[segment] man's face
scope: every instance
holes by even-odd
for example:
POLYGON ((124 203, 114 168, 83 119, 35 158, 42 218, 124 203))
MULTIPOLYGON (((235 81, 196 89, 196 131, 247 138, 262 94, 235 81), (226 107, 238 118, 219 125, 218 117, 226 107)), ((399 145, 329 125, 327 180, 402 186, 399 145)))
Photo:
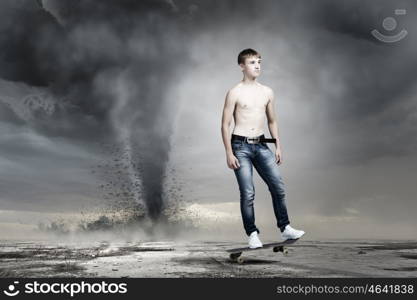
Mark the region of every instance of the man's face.
POLYGON ((255 56, 250 56, 252 57, 247 57, 245 60, 245 64, 240 64, 241 67, 243 72, 248 76, 255 77, 255 78, 259 76, 260 75, 261 67, 261 58, 259 58, 255 56))

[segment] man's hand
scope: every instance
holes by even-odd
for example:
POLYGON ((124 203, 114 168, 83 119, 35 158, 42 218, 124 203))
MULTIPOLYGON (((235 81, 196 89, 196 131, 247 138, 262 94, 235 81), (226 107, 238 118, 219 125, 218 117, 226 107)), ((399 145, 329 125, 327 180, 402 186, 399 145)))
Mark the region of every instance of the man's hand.
POLYGON ((238 159, 233 155, 235 154, 231 153, 227 155, 227 164, 230 169, 236 169, 240 167, 240 165, 238 159))
POLYGON ((280 148, 277 148, 275 152, 275 164, 276 162, 279 166, 282 162, 282 153, 280 148))

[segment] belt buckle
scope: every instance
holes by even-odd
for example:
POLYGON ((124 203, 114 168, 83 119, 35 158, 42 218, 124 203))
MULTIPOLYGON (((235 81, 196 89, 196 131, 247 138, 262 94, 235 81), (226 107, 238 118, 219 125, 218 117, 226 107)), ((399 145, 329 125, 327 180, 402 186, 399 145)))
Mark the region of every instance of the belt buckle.
POLYGON ((260 137, 256 137, 258 138, 246 138, 246 142, 249 144, 255 144, 259 143, 260 139, 260 137))

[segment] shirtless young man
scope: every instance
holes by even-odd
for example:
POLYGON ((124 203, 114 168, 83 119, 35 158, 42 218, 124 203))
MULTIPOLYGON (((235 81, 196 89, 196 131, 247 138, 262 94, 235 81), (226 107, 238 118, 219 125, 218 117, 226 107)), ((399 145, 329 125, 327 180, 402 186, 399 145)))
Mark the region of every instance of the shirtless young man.
POLYGON ((240 206, 244 228, 249 238, 249 248, 263 247, 258 235, 259 231, 255 224, 254 205, 255 191, 253 181, 253 166, 268 186, 272 199, 273 207, 279 229, 283 240, 299 238, 306 232, 291 228, 285 202, 285 193, 284 184, 278 167, 282 162, 282 154, 279 139, 277 122, 274 109, 274 94, 272 89, 255 81, 260 74, 261 55, 253 49, 244 49, 238 56, 238 61, 243 73, 243 80, 227 92, 222 117, 222 136, 226 151, 228 167, 234 170, 240 190, 240 206), (269 131, 276 147, 275 153, 272 152, 265 142, 264 130, 265 115, 267 115, 269 131), (229 132, 231 121, 234 116, 235 126, 231 136, 229 132))

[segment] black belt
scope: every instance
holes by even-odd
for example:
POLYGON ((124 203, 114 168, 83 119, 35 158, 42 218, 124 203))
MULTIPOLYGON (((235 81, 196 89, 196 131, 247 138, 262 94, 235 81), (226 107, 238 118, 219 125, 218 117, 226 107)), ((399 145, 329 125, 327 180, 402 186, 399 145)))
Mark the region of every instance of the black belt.
POLYGON ((256 137, 248 137, 232 134, 231 138, 232 142, 234 140, 240 140, 246 142, 250 144, 265 143, 276 143, 276 139, 270 138, 265 138, 265 136, 263 135, 256 137))

